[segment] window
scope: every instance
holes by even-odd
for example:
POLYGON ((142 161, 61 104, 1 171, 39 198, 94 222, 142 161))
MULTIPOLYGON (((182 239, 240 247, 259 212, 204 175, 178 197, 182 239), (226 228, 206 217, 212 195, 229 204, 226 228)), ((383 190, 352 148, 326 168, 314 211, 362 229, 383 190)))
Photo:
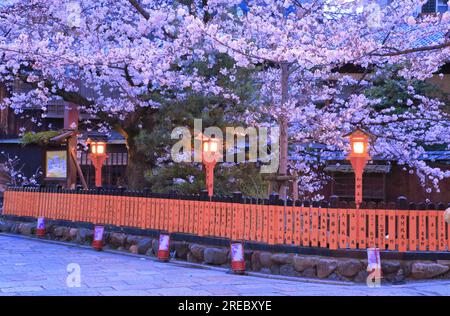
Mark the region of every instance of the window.
MULTIPOLYGON (((377 173, 368 173, 363 175, 363 198, 370 201, 372 200, 381 201, 385 201, 385 174, 377 173)), ((333 195, 337 195, 343 200, 353 200, 355 192, 355 182, 353 173, 335 172, 337 173, 333 173, 333 178, 331 190, 333 195)))
POLYGON ((437 3, 437 12, 442 12, 440 13, 447 12, 449 9, 448 4, 448 0, 438 0, 437 3))
POLYGON ((64 109, 65 111, 64 103, 58 103, 54 102, 56 103, 49 103, 47 109, 47 117, 50 118, 64 118, 64 109))
POLYGON ((423 5, 422 9, 422 13, 434 13, 439 12, 441 13, 449 11, 448 0, 429 0, 423 5))

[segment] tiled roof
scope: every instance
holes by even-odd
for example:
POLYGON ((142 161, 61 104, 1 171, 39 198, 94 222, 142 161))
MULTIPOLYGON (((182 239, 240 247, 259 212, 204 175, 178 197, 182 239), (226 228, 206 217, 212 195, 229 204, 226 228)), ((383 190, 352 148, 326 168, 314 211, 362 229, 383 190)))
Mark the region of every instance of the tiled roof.
MULTIPOLYGON (((107 142, 109 144, 125 144, 125 140, 123 136, 119 133, 115 131, 111 131, 107 142)), ((0 138, 0 144, 21 144, 22 140, 21 138, 17 137, 12 137, 10 138, 0 138)), ((87 136, 88 132, 81 131, 82 135, 81 137, 84 139, 87 139, 87 136)))
MULTIPOLYGON (((434 162, 435 161, 445 161, 450 163, 450 151, 427 151, 426 153, 420 156, 420 159, 434 162)), ((341 161, 346 160, 347 154, 342 151, 325 151, 321 153, 316 154, 320 155, 320 159, 324 161, 341 161)), ((372 156, 372 160, 381 161, 389 161, 389 160, 378 155, 372 156)), ((298 155, 291 155, 291 160, 297 160, 299 159, 298 155)))
MULTIPOLYGON (((389 173, 391 169, 391 165, 373 165, 369 164, 364 168, 364 172, 369 173, 389 173)), ((337 165, 329 165, 323 169, 325 170, 323 171, 330 172, 338 172, 349 173, 353 173, 354 171, 351 165, 347 164, 343 165, 339 165, 335 164, 337 165)))

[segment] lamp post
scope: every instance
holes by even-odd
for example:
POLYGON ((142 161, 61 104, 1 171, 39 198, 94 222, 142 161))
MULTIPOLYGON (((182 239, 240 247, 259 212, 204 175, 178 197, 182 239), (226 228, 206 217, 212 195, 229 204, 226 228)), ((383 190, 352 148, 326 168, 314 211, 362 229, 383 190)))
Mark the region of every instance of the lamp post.
POLYGON ((207 138, 203 137, 202 156, 202 161, 205 167, 206 175, 206 182, 208 194, 210 198, 213 196, 214 182, 214 169, 217 162, 218 144, 217 139, 213 138, 207 138))
POLYGON ((102 167, 104 162, 107 157, 106 152, 106 142, 92 139, 88 139, 88 142, 90 146, 90 152, 89 157, 93 164, 95 169, 95 186, 98 187, 102 187, 102 167))
POLYGON ((367 163, 371 158, 368 152, 369 140, 372 136, 368 133, 358 128, 354 131, 343 136, 349 137, 351 149, 349 154, 346 159, 351 162, 355 175, 355 204, 358 209, 363 199, 363 195, 362 178, 364 169, 367 163))

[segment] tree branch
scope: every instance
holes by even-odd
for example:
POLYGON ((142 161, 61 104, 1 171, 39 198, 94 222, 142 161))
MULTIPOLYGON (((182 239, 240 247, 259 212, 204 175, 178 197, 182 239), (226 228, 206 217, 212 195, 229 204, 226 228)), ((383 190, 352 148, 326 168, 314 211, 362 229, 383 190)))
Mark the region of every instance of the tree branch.
POLYGON ((372 54, 373 56, 388 57, 403 55, 419 52, 422 52, 435 50, 442 49, 448 47, 450 47, 450 41, 448 41, 441 44, 428 46, 409 49, 403 50, 397 50, 393 52, 381 53, 376 53, 372 54))
POLYGON ((129 1, 138 12, 147 20, 150 18, 150 14, 143 8, 137 0, 129 0, 129 1))

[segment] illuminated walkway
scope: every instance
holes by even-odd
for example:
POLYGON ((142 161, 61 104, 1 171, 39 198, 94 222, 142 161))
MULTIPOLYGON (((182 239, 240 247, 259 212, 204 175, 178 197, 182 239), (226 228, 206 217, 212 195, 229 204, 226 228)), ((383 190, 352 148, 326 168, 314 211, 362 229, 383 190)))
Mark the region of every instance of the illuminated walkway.
POLYGON ((228 274, 222 269, 210 269, 196 268, 183 263, 159 263, 153 259, 103 252, 96 252, 92 250, 75 246, 56 244, 12 236, 0 235, 0 295, 193 295, 197 296, 212 295, 450 295, 450 281, 440 281, 418 282, 395 286, 382 286, 378 288, 371 288, 361 285, 329 284, 280 280, 249 276, 236 276, 228 274), (74 275, 73 267, 80 267, 81 282, 80 287, 72 287, 78 280, 74 275), (69 269, 72 274, 67 271, 70 263, 69 269))

